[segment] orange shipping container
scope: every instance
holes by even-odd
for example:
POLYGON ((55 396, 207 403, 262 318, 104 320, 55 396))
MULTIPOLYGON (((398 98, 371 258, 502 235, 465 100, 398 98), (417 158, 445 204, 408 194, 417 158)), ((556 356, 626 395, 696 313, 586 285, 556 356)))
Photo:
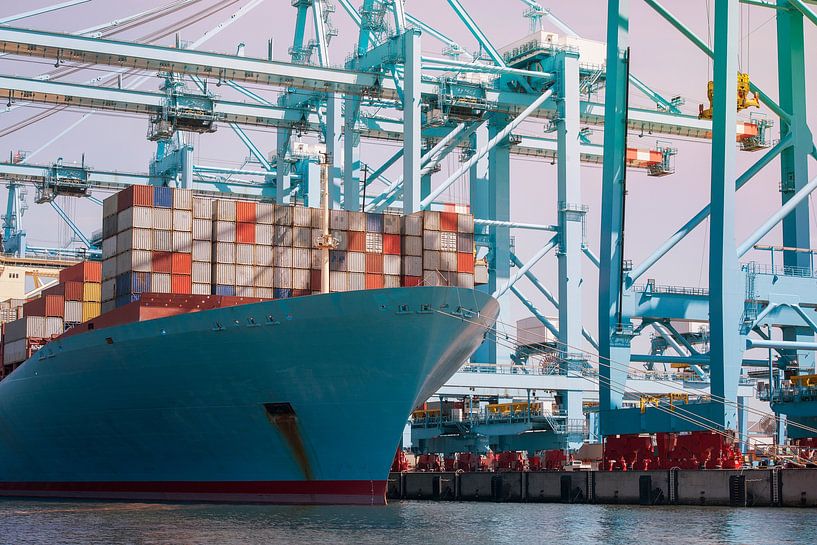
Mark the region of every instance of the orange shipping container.
POLYGON ((159 273, 171 273, 172 269, 172 252, 164 251, 152 251, 152 272, 159 273))
POLYGON ((171 292, 174 294, 191 294, 192 290, 192 277, 189 275, 173 274, 171 278, 171 292))
POLYGON ((133 206, 137 206, 152 207, 154 190, 153 186, 138 185, 134 185, 117 193, 117 208, 120 212, 133 206))
POLYGON ((236 211, 236 221, 240 223, 246 223, 255 224, 257 220, 256 210, 257 208, 255 202, 237 201, 235 209, 236 211))
POLYGON ((97 282, 101 283, 102 279, 101 265, 101 261, 83 261, 60 271, 59 276, 59 281, 63 283, 68 281, 87 282, 97 282))
POLYGON ((390 255, 401 255, 401 236, 397 234, 383 234, 383 253, 390 255))
POLYGON ((383 274, 373 274, 367 273, 365 276, 365 285, 366 289, 379 289, 384 287, 385 280, 383 274))
POLYGON ((474 255, 471 253, 457 253, 457 272, 464 273, 474 273, 474 255))
MULTIPOLYGON (((371 254, 366 254, 366 273, 370 273, 382 275, 383 273, 383 255, 370 253, 371 254)), ((368 278, 367 280, 367 286, 368 284, 368 278)))
POLYGON ((85 283, 73 281, 63 283, 63 293, 65 301, 83 301, 84 289, 85 283))
POLYGON ((236 223, 236 242, 238 243, 255 244, 255 223, 236 223))
POLYGON ((414 276, 401 276, 401 285, 408 287, 413 286, 417 286, 421 285, 422 281, 422 277, 414 276))
POLYGON ((23 305, 23 310, 24 316, 62 317, 64 313, 64 298, 60 295, 45 295, 28 302, 23 305))
POLYGON ((458 216, 456 212, 440 212, 440 230, 448 232, 457 232, 458 228, 458 216))
POLYGON ((179 253, 177 252, 172 254, 172 260, 171 271, 173 274, 192 275, 192 255, 187 253, 179 253))
POLYGON ((365 252, 366 246, 366 232, 350 231, 347 234, 347 250, 351 252, 365 252))

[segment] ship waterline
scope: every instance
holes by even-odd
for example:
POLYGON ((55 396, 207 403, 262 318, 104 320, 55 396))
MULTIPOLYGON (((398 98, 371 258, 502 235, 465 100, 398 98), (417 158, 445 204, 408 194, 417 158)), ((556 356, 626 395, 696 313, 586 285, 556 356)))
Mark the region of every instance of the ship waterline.
POLYGON ((0 383, 0 496, 242 502, 383 504, 389 467, 409 411, 439 388, 475 350, 499 311, 496 301, 481 291, 444 287, 412 287, 316 295, 229 307, 99 329, 52 341, 0 383), (479 320, 457 318, 462 312, 478 314, 479 320))

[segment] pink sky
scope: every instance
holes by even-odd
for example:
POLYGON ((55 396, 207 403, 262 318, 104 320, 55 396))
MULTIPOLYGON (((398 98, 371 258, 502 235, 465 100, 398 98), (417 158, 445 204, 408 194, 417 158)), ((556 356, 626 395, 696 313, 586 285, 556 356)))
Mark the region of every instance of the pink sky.
MULTIPOLYGON (((648 148, 658 139, 672 141, 679 149, 674 176, 652 179, 637 171, 630 172, 627 225, 627 257, 638 263, 680 225, 707 203, 710 148, 707 142, 689 142, 682 139, 632 135, 631 145, 648 148)), ((644 81, 667 96, 685 96, 685 111, 691 114, 705 100, 709 69, 708 59, 647 6, 637 1, 631 2, 632 71, 644 81)), ((77 162, 84 152, 88 164, 97 168, 144 172, 155 149, 145 138, 148 119, 96 114, 33 160, 36 164, 49 163, 60 157, 77 162)), ((231 53, 242 40, 248 56, 266 57, 267 39, 274 37, 276 59, 285 60, 292 39, 295 11, 287 0, 268 0, 249 15, 206 44, 203 49, 231 53)), ((516 159, 512 160, 512 217, 520 222, 556 223, 556 167, 546 162, 516 159)), ((772 9, 742 7, 742 67, 772 98, 777 96, 775 28, 772 9)), ((13 23, 26 28, 70 32, 163 4, 166 0, 92 1, 87 4, 13 23)), ((706 254, 706 224, 702 226, 645 276, 664 284, 707 286, 706 254)), ((525 9, 522 1, 462 0, 476 21, 498 48, 529 33, 528 21, 521 16, 525 9)), ((738 194, 737 239, 742 240, 773 211, 779 201, 779 164, 776 160, 738 194)), ((604 40, 606 21, 606 1, 546 2, 541 1, 586 38, 604 40)), ((34 150, 82 116, 81 112, 63 112, 0 139, 0 152, 6 155, 13 150, 34 150)), ((473 52, 478 47, 444 0, 407 0, 406 10, 437 28, 473 52)), ((247 156, 245 149, 228 127, 221 127, 215 135, 195 136, 196 163, 227 166, 247 156)), ((67 236, 50 207, 34 205, 32 197, 25 221, 31 245, 54 244, 67 236)), ((588 241, 591 248, 598 252, 601 167, 582 168, 583 201, 589 206, 588 241)), ((707 37, 706 0, 665 0, 664 5, 700 36, 707 37)), ((340 32, 329 47, 332 64, 342 64, 357 37, 352 23, 340 6, 331 19, 340 32)), ((54 63, 40 60, 24 62, 0 59, 0 74, 34 75, 50 71, 54 63)), ((249 1, 241 0, 206 20, 184 29, 180 38, 192 42, 249 1)), ((596 274, 586 261, 584 308, 588 327, 595 332, 596 274)), ((99 209, 77 202, 67 205, 86 233, 100 228, 99 209)), ((516 236, 517 253, 524 261, 546 241, 543 235, 528 232, 516 236)), ((30 0, 22 8, 19 2, 0 2, 0 17, 52 4, 57 0, 30 0)), ((41 110, 40 106, 0 114, 0 128, 7 127, 41 110)), ((533 270, 555 289, 555 259, 551 254, 533 270)), ((264 150, 274 149, 275 131, 249 129, 256 143, 264 150)), ((381 144, 363 145, 363 159, 374 162, 391 148, 381 144)), ((806 21, 806 51, 817 51, 817 29, 806 21)), ((167 22, 124 33, 116 39, 136 39, 167 22)), ((817 96, 814 60, 807 71, 808 96, 817 96)), ((467 199, 466 180, 452 185, 451 199, 467 199)), ((760 153, 738 153, 739 171, 759 158, 760 153)), ((438 55, 441 44, 424 35, 423 52, 438 55)), ((650 102, 633 89, 632 104, 647 107, 650 102)), ((87 72, 71 77, 71 81, 85 81, 103 72, 87 72)), ((511 306, 514 317, 526 317, 526 311, 515 302, 511 306)), ((459 163, 452 157, 436 180, 443 180, 446 171, 459 163)), ((532 297, 547 315, 554 312, 545 301, 532 297)), ((779 243, 779 230, 775 230, 763 242, 779 243)), ((151 79, 141 89, 156 89, 160 81, 151 79)), ((808 118, 817 127, 817 113, 812 106, 808 118)), ((536 135, 542 128, 530 125, 523 129, 536 135)), ((595 126, 593 139, 600 141, 602 130, 595 126)), ((234 99, 223 86, 215 92, 234 99)), ((205 0, 202 5, 214 5, 214 0, 205 0)), ((170 46, 172 37, 160 42, 170 46)), ((817 171, 812 160, 811 177, 817 171)))

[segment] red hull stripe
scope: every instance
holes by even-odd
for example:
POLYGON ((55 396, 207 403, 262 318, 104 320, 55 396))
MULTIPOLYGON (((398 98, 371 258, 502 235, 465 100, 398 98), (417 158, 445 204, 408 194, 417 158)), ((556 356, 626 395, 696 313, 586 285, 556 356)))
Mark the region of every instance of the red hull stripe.
POLYGON ((385 504, 386 481, 218 481, 210 482, 188 481, 141 482, 0 482, 0 496, 71 498, 166 500, 181 501, 266 502, 273 503, 332 503, 385 504))

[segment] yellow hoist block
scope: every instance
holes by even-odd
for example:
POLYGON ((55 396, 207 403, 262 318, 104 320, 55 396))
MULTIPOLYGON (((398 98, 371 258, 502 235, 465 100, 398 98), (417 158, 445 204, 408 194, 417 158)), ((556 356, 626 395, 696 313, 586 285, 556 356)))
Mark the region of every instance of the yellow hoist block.
MULTIPOLYGON (((760 102, 758 96, 750 91, 750 76, 746 73, 737 73, 737 102, 736 106, 738 112, 750 107, 760 108, 760 102)), ((707 87, 707 95, 709 102, 709 108, 704 109, 703 105, 699 105, 699 119, 712 119, 713 111, 714 89, 714 81, 709 81, 707 87)))

